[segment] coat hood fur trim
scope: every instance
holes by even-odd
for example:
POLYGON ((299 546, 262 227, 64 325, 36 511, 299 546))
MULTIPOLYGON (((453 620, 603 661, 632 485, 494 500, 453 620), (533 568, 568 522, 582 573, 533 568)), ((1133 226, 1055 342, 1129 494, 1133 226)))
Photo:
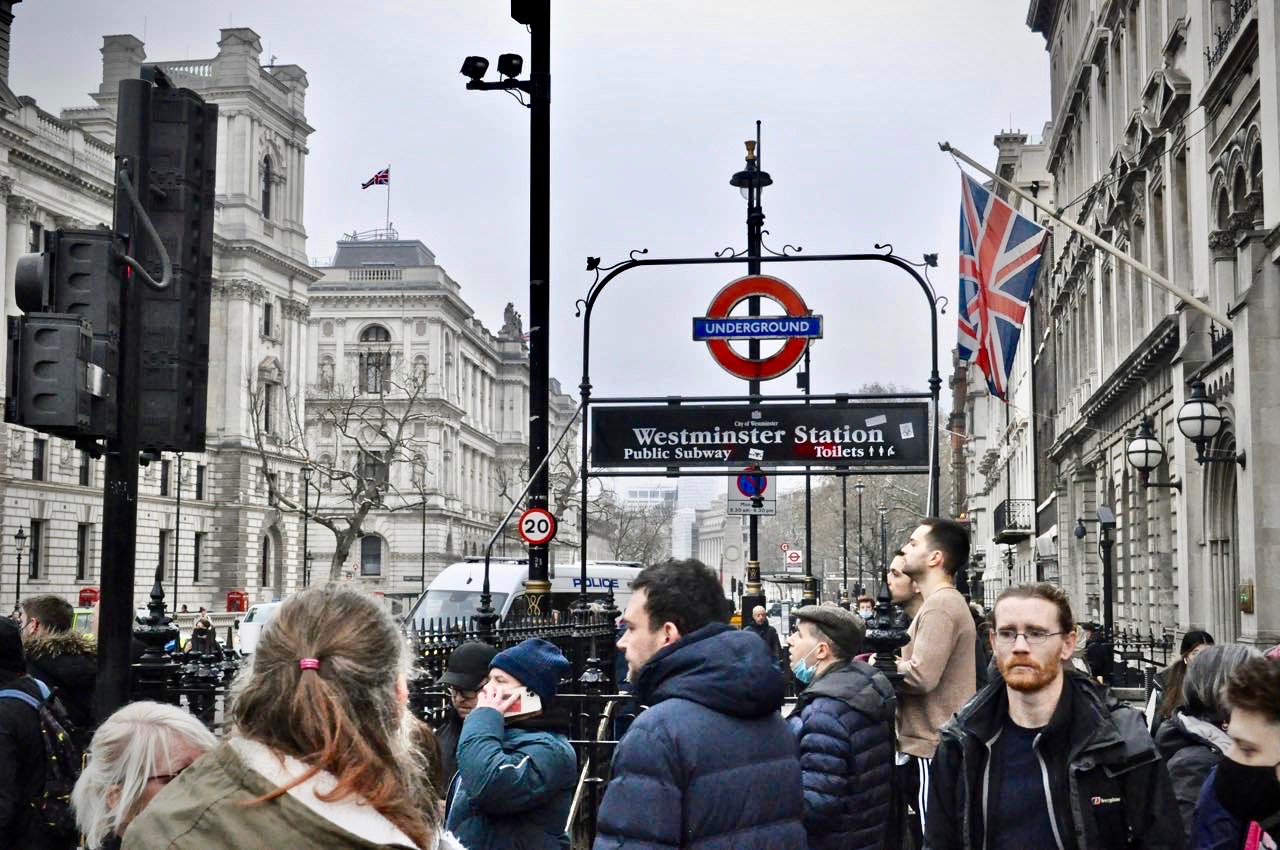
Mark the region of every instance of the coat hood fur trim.
POLYGON ((27 657, 53 658, 63 656, 86 656, 96 658, 97 650, 96 640, 91 636, 72 629, 64 632, 42 634, 27 639, 24 644, 24 652, 27 657))

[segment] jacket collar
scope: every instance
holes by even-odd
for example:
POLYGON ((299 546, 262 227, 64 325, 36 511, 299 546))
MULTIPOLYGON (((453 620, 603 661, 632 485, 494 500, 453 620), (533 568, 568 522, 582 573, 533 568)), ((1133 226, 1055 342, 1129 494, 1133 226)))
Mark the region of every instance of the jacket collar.
MULTIPOLYGON (((327 772, 321 771, 305 781, 289 789, 287 794, 314 814, 341 829, 375 844, 416 847, 415 843, 388 819, 357 795, 352 794, 337 800, 327 801, 321 798, 337 785, 337 779, 327 772)), ((246 738, 238 737, 229 739, 228 744, 242 763, 276 787, 290 783, 310 769, 305 763, 291 756, 280 753, 259 742, 246 738)))
POLYGON ((1177 720, 1188 734, 1204 740, 1224 753, 1232 747, 1231 737, 1219 727, 1207 721, 1186 714, 1179 711, 1176 716, 1177 720))

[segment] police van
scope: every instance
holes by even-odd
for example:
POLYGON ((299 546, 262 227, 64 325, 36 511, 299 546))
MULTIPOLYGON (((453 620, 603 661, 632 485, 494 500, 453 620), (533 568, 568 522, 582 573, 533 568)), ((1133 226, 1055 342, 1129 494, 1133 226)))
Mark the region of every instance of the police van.
MULTIPOLYGON (((405 621, 414 628, 425 628, 430 620, 474 617, 479 607, 485 568, 483 558, 473 558, 446 567, 432 580, 426 592, 419 597, 405 621)), ((491 603, 501 620, 517 619, 531 614, 524 586, 529 573, 526 559, 493 558, 489 567, 491 603)), ((631 582, 642 568, 639 563, 618 561, 587 561, 586 595, 589 602, 604 603, 610 590, 619 611, 624 610, 631 594, 631 582)), ((551 571, 550 609, 539 612, 566 622, 570 606, 577 600, 582 589, 581 568, 577 562, 555 564, 551 571)))

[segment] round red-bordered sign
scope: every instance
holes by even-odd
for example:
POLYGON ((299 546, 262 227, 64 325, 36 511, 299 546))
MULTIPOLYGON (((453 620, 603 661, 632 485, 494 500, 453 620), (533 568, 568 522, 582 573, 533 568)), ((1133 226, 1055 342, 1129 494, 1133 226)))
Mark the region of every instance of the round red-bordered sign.
MULTIPOLYGON (((761 296, 772 300, 782 306, 787 316, 808 316, 811 312, 798 292, 780 278, 764 275, 748 275, 730 282, 714 298, 707 311, 707 317, 713 319, 727 318, 736 306, 751 296, 761 296)), ((775 354, 756 360, 743 356, 733 350, 728 340, 714 339, 706 341, 708 348, 713 357, 727 372, 745 380, 769 380, 783 375, 798 364, 810 342, 804 338, 788 338, 775 354)))
POLYGON ((548 510, 538 507, 525 509, 518 520, 518 531, 523 540, 530 545, 544 545, 548 543, 555 537, 557 530, 557 522, 554 516, 548 510))

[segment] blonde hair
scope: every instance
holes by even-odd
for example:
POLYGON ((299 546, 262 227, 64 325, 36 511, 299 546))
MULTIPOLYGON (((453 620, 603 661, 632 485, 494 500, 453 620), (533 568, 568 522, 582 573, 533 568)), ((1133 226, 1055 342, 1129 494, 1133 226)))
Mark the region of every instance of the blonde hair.
POLYGON ((172 705, 142 701, 126 705, 110 716, 96 731, 87 751, 87 762, 70 796, 77 824, 89 847, 97 847, 124 822, 137 815, 135 808, 150 778, 161 765, 170 764, 174 756, 183 752, 205 753, 216 745, 216 738, 192 714, 172 705), (118 796, 114 804, 109 803, 108 796, 112 788, 118 789, 118 796))
POLYGON ((434 798, 424 757, 413 743, 410 717, 397 698, 397 680, 408 671, 408 647, 389 614, 367 594, 334 583, 290 595, 261 634, 250 665, 237 679, 231 713, 238 733, 308 764, 308 772, 252 802, 267 802, 324 770, 337 780, 334 789, 318 798, 333 802, 356 794, 422 847, 430 847, 435 837, 434 798), (319 666, 303 669, 298 661, 314 658, 319 666))

